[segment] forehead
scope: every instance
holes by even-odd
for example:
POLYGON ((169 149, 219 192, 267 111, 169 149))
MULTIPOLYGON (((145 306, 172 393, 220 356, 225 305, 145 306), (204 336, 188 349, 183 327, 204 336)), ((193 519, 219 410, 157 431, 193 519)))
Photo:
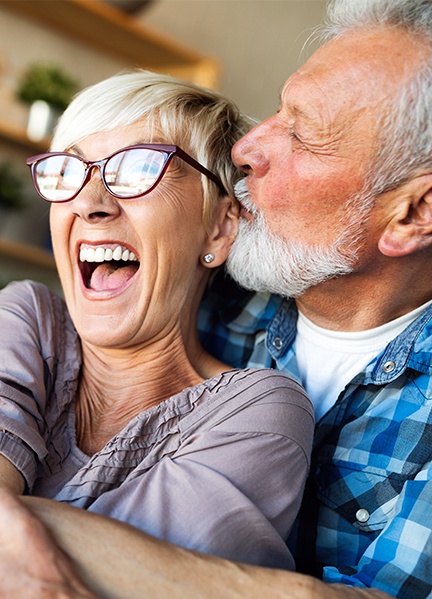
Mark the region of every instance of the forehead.
POLYGON ((163 136, 158 128, 148 126, 148 122, 144 119, 141 119, 132 124, 90 134, 79 142, 75 143, 72 147, 77 150, 90 160, 97 160, 103 158, 120 149, 125 147, 142 143, 170 143, 163 136))
POLYGON ((357 120, 363 116, 376 119, 376 111, 382 110, 383 102, 398 95, 404 83, 413 72, 425 54, 418 40, 400 30, 393 28, 377 28, 371 31, 361 30, 348 33, 327 43, 321 48, 295 73, 288 80, 283 89, 281 97, 281 105, 306 120, 317 120, 332 123, 338 119, 357 120))

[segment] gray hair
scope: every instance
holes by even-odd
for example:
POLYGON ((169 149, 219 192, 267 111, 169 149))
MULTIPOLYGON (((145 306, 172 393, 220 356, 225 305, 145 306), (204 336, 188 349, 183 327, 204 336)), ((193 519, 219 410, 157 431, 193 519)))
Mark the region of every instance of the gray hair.
MULTIPOLYGON (((132 124, 143 119, 143 134, 150 143, 154 135, 163 136, 163 142, 178 145, 220 178, 229 195, 234 197, 234 185, 240 176, 231 159, 231 150, 234 143, 248 131, 254 122, 239 112, 235 104, 216 92, 170 76, 137 69, 118 74, 89 87, 77 94, 59 120, 51 145, 51 151, 66 151, 92 134, 132 124)), ((210 225, 214 207, 221 193, 215 184, 203 176, 202 181, 204 200, 203 221, 206 228, 210 225)))
POLYGON ((417 174, 432 171, 432 0, 330 0, 327 13, 327 19, 320 31, 321 36, 324 41, 337 37, 354 30, 385 26, 403 30, 412 36, 419 44, 427 57, 402 87, 399 96, 390 99, 383 107, 380 120, 377 125, 377 134, 376 147, 369 166, 366 187, 368 193, 375 196, 395 188, 417 174))

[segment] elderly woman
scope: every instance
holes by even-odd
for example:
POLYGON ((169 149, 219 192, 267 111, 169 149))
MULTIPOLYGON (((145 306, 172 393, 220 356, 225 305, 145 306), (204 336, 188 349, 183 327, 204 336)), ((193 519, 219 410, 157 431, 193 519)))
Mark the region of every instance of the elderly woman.
POLYGON ((287 568, 294 566, 285 542, 297 511, 307 472, 313 428, 312 408, 300 386, 273 370, 235 370, 206 354, 199 345, 195 322, 198 304, 214 268, 223 265, 236 232, 237 206, 232 192, 236 174, 229 157, 232 144, 245 132, 248 123, 229 102, 216 93, 160 75, 139 71, 115 76, 80 93, 61 117, 50 152, 27 159, 37 191, 51 206, 50 220, 54 252, 66 303, 39 283, 13 283, 0 293, 0 398, 0 443, 2 484, 13 490, 56 500, 120 520, 155 536, 187 547, 248 563, 287 568))

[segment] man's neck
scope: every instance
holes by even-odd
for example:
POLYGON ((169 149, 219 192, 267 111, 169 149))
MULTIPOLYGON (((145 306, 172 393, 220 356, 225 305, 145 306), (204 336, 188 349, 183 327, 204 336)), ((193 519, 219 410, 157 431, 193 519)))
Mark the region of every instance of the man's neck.
MULTIPOLYGON (((370 285, 368 281, 363 281, 358 277, 348 275, 321 284, 309 290, 301 297, 296 299, 298 310, 314 323, 323 328, 338 331, 363 331, 378 327, 414 310, 432 299, 432 289, 418 281, 404 281, 402 277, 392 285, 387 282, 374 282, 370 285)), ((426 272, 422 277, 422 281, 431 281, 426 272)))

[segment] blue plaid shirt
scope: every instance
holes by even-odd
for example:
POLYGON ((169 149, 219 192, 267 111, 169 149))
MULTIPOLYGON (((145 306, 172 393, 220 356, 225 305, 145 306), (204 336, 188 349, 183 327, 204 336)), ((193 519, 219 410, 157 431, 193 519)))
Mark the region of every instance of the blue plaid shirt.
MULTIPOLYGON (((353 586, 379 588, 393 596, 408 599, 432 598, 432 381, 432 306, 410 325, 375 359, 346 386, 334 405, 317 424, 311 471, 298 521, 290 542, 300 571, 318 576, 327 582, 342 583, 353 586)), ((298 380, 298 371, 293 346, 296 333, 297 312, 294 303, 266 294, 254 294, 241 290, 231 281, 219 276, 203 302, 200 317, 200 328, 205 348, 222 360, 237 367, 249 365, 277 368, 298 380)))

